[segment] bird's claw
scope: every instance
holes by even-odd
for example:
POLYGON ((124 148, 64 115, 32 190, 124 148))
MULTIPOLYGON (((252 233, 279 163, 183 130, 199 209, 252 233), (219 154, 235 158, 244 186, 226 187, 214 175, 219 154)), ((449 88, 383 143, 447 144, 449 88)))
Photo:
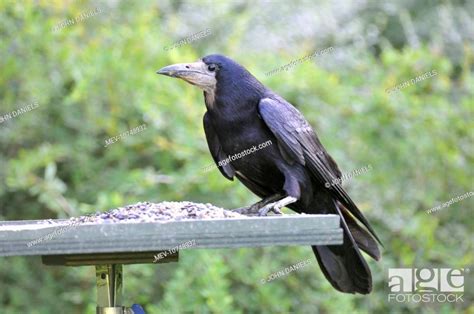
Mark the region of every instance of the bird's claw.
POLYGON ((256 204, 253 205, 239 208, 233 210, 233 211, 243 215, 254 215, 258 213, 261 206, 259 206, 256 204))
POLYGON ((243 207, 235 209, 232 211, 245 215, 251 215, 266 216, 270 210, 276 214, 282 214, 280 209, 288 204, 288 200, 293 203, 294 199, 292 198, 284 198, 282 199, 280 194, 276 194, 266 198, 250 206, 243 207), (279 201, 274 202, 278 199, 279 201))
POLYGON ((270 212, 272 212, 276 214, 280 215, 284 214, 280 211, 280 207, 275 203, 273 203, 265 206, 259 210, 258 211, 258 215, 261 216, 268 216, 266 215, 270 212))

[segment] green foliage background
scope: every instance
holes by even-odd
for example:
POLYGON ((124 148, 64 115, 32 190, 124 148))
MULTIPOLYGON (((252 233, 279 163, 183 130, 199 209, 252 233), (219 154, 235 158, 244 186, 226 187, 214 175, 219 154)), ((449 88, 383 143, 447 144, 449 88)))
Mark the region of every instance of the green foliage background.
MULTIPOLYGON (((156 76, 155 71, 168 64, 191 61, 215 52, 230 56, 251 71, 260 80, 302 110, 344 173, 371 164, 372 170, 344 184, 386 243, 381 263, 370 262, 375 284, 370 296, 354 296, 337 293, 324 278, 315 261, 302 270, 262 286, 261 278, 313 256, 310 247, 275 247, 233 250, 190 250, 181 253, 179 264, 125 266, 125 304, 140 303, 151 313, 474 313, 474 287, 471 273, 466 276, 464 303, 388 303, 387 270, 391 267, 473 267, 473 197, 431 214, 425 211, 472 190, 474 82, 473 5, 462 1, 399 1, 391 3, 371 1, 273 1, 267 2, 225 1, 102 1, 0 1, 0 116, 36 101, 40 107, 0 124, 0 220, 66 218, 142 201, 186 200, 210 203, 232 209, 258 200, 239 183, 226 181, 217 170, 202 172, 211 161, 201 124, 205 110, 201 92, 181 81, 156 76), (270 77, 264 73, 332 45, 334 52, 270 77), (167 51, 163 48, 208 27, 213 34, 193 43, 167 51), (439 74, 389 95, 386 90, 433 69, 439 74), (148 129, 104 148, 105 140, 145 123, 148 129), (101 13, 53 32, 60 22, 99 7, 101 13)), ((95 313, 95 285, 93 268, 44 267, 37 256, 0 258, 0 313, 95 313)))

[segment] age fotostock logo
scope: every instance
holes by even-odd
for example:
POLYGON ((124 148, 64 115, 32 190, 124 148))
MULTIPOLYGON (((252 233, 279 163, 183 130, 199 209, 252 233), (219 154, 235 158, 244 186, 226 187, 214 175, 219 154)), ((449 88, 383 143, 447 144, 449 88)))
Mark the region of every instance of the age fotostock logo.
POLYGON ((470 269, 454 268, 390 268, 388 274, 388 285, 391 293, 388 294, 388 301, 403 302, 441 302, 464 302, 463 298, 465 274, 470 269))

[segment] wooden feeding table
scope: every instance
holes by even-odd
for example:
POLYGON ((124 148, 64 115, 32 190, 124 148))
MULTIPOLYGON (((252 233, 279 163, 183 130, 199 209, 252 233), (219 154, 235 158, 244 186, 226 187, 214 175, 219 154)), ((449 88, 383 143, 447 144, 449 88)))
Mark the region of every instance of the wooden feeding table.
POLYGON ((275 246, 314 245, 342 245, 343 238, 339 217, 335 215, 285 215, 261 217, 245 216, 209 205, 186 202, 165 202, 160 204, 140 203, 100 214, 66 220, 45 220, 11 221, 0 222, 0 256, 20 256, 37 255, 42 257, 42 264, 58 266, 95 266, 97 287, 97 313, 133 313, 132 309, 122 306, 122 293, 123 279, 122 264, 160 263, 177 262, 180 250, 191 249, 229 248, 275 246))

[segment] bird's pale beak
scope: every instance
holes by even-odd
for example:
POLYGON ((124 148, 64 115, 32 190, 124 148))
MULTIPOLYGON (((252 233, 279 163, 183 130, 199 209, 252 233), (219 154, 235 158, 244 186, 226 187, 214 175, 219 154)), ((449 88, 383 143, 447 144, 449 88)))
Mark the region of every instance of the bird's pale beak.
POLYGON ((205 90, 214 87, 216 82, 215 76, 213 72, 208 71, 207 66, 203 61, 199 61, 192 63, 185 63, 175 64, 164 67, 155 73, 178 78, 179 78, 184 80, 193 85, 195 85, 205 90))
POLYGON ((176 77, 180 78, 182 76, 186 76, 187 73, 190 72, 190 65, 188 64, 183 63, 181 64, 175 64, 164 67, 155 73, 160 74, 172 77, 176 77))

